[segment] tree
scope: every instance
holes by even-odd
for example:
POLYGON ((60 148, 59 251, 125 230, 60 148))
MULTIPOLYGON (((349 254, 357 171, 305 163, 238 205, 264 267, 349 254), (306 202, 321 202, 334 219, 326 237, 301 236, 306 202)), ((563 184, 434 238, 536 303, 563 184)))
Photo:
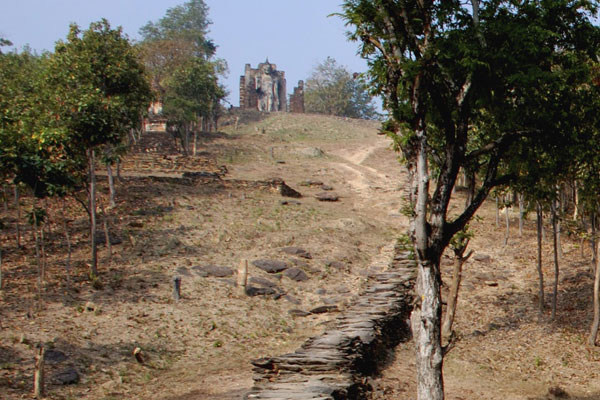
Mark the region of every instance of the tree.
POLYGON ((357 118, 372 119, 378 115, 372 102, 372 97, 359 74, 351 74, 345 67, 338 65, 335 59, 329 57, 321 63, 317 64, 306 82, 305 97, 305 107, 307 112, 357 118))
POLYGON ((77 25, 71 25, 70 31, 65 42, 59 41, 49 60, 46 82, 49 89, 49 113, 55 119, 51 126, 65 135, 63 143, 71 159, 83 160, 87 165, 89 189, 88 193, 92 257, 91 273, 97 276, 96 227, 95 162, 97 149, 107 145, 111 146, 119 144, 130 130, 141 122, 140 117, 151 101, 150 88, 145 76, 143 67, 138 61, 138 55, 128 39, 123 36, 120 28, 112 29, 106 19, 91 24, 88 30, 81 32, 77 25))
POLYGON ((362 56, 368 59, 371 82, 384 98, 384 105, 393 116, 382 129, 392 137, 405 157, 410 187, 410 234, 414 245, 418 271, 415 305, 410 319, 417 352, 418 399, 439 400, 444 398, 442 371, 444 351, 441 345, 440 324, 442 315, 440 257, 452 238, 463 229, 494 187, 509 183, 516 178, 510 162, 521 155, 520 150, 529 146, 553 161, 557 149, 570 148, 568 127, 575 127, 576 117, 560 112, 555 114, 539 128, 536 123, 543 122, 534 112, 533 104, 550 105, 555 94, 569 85, 582 86, 590 83, 585 63, 597 54, 598 32, 589 19, 595 8, 594 2, 557 0, 520 2, 472 0, 469 5, 456 1, 345 0, 341 15, 353 29, 349 38, 360 42, 362 56), (459 170, 464 167, 480 176, 478 187, 472 199, 458 215, 449 215, 448 209, 459 170), (563 74, 578 68, 579 74, 563 74), (520 108, 521 103, 527 105, 525 114, 520 108))
POLYGON ((163 113, 172 132, 181 138, 185 153, 189 150, 189 135, 193 130, 196 138, 198 125, 202 128, 202 121, 211 121, 216 125, 220 108, 220 102, 226 94, 222 86, 218 84, 218 77, 226 73, 227 67, 225 61, 213 59, 216 49, 214 43, 206 37, 210 23, 208 19, 208 8, 203 0, 192 0, 168 10, 165 16, 155 23, 151 21, 140 30, 143 40, 140 46, 142 50, 143 61, 151 75, 152 85, 157 94, 158 100, 163 103, 163 113))

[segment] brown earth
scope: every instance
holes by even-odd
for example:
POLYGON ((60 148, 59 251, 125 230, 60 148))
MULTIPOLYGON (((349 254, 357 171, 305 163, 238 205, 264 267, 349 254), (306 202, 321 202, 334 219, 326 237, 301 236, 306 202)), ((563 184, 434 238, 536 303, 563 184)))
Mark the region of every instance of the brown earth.
MULTIPOLYGON (((75 201, 68 201, 68 215, 74 246, 70 284, 65 275, 66 249, 58 202, 49 201, 51 219, 47 239, 48 270, 39 300, 37 288, 37 269, 30 229, 23 217, 24 249, 15 247, 16 209, 11 201, 7 212, 0 207, 0 219, 5 224, 0 243, 3 253, 3 288, 0 299, 0 399, 31 398, 35 343, 63 352, 68 359, 47 366, 49 399, 239 399, 252 384, 251 359, 293 351, 308 337, 319 333, 335 314, 314 314, 304 317, 290 315, 290 309, 308 311, 320 305, 336 304, 342 310, 366 282, 370 261, 406 230, 406 219, 401 214, 404 174, 386 138, 376 135, 378 123, 310 115, 275 114, 267 117, 252 116, 224 126, 223 133, 202 136, 196 158, 163 154, 158 144, 147 145, 149 152, 128 157, 124 164, 123 181, 118 184, 117 207, 108 211, 111 231, 123 241, 112 246, 112 261, 103 245, 100 254, 100 277, 92 281, 88 275, 87 218, 75 201), (245 296, 233 285, 235 277, 200 277, 192 267, 212 264, 236 269, 241 261, 260 259, 295 262, 310 278, 299 283, 284 275, 267 273, 250 264, 250 277, 269 279, 288 297, 245 296), (53 381, 52 374, 72 366, 80 374, 80 383, 64 386, 53 381), (283 198, 268 181, 277 176, 304 196, 299 199, 283 198), (181 179, 182 171, 220 173, 229 172, 221 178, 181 179), (176 275, 182 276, 182 300, 173 301, 171 280, 176 275), (293 256, 281 251, 290 245, 308 250, 310 259, 293 256), (336 202, 319 202, 314 195, 335 192, 341 199, 336 202), (141 347, 144 364, 137 363, 131 351, 141 347)), ((456 322, 458 341, 445 363, 446 386, 449 399, 544 399, 552 387, 559 386, 575 398, 588 399, 600 398, 600 384, 596 378, 600 352, 584 346, 590 320, 591 278, 589 271, 589 250, 582 258, 576 242, 563 237, 564 252, 557 321, 537 320, 534 221, 526 221, 523 238, 513 225, 508 246, 503 246, 503 228, 495 226, 494 203, 486 203, 472 227, 476 235, 469 247, 490 260, 467 262, 456 322)), ((410 343, 401 346, 376 384, 381 399, 415 399, 412 347, 410 343)), ((550 281, 550 240, 544 243, 546 277, 550 281)), ((444 279, 449 280, 452 259, 444 257, 444 279)), ((31 208, 32 199, 24 198, 23 213, 31 208)))

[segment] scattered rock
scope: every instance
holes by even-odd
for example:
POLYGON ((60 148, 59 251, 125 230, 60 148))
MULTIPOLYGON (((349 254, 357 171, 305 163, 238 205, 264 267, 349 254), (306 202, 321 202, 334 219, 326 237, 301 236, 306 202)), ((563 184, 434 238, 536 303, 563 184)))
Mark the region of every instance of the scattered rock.
POLYGON ((333 187, 329 185, 323 184, 322 186, 321 184, 321 189, 326 191, 330 191, 333 190, 333 187))
POLYGON ((277 284, 265 278, 259 277, 250 277, 249 282, 249 283, 257 285, 264 287, 268 287, 275 288, 277 284))
POLYGON ((307 251, 304 249, 297 247, 286 247, 282 248, 282 251, 288 254, 308 259, 312 259, 312 255, 307 251))
POLYGON ((68 359, 67 355, 61 351, 50 349, 52 350, 47 350, 45 353, 45 362, 49 364, 58 364, 68 359))
POLYGON ((332 268, 338 270, 342 270, 346 269, 346 265, 343 263, 338 261, 328 260, 326 261, 325 262, 325 266, 329 268, 332 268))
POLYGON ((322 302, 326 305, 333 305, 338 303, 339 301, 339 299, 337 298, 321 298, 322 302))
POLYGON ((290 295, 284 295, 283 298, 289 302, 296 305, 300 305, 301 303, 302 302, 298 299, 290 295))
POLYGON ((300 268, 294 267, 292 268, 287 269, 282 273, 286 276, 292 280, 298 282, 307 281, 309 278, 307 274, 302 270, 300 268))
POLYGON ((280 203, 280 205, 301 205, 301 202, 296 200, 281 200, 280 203))
POLYGON ((496 287, 498 286, 498 282, 491 281, 487 281, 484 283, 488 286, 492 287, 496 287))
POLYGON ((327 290, 323 288, 320 288, 316 289, 315 293, 319 295, 323 295, 327 293, 327 290))
POLYGON ((278 178, 274 178, 271 182, 272 185, 275 186, 280 194, 285 197, 297 198, 301 198, 302 194, 292 188, 285 183, 282 179, 278 178))
POLYGON ((323 157, 325 153, 320 148, 312 147, 308 147, 301 150, 301 153, 311 157, 323 157))
POLYGON ((335 312, 339 311, 337 305, 323 305, 310 310, 310 313, 315 314, 319 314, 331 312, 335 312))
POLYGON ((133 228, 142 228, 144 227, 144 223, 140 221, 131 221, 128 225, 133 228))
POLYGON ((204 266, 195 266, 191 269, 198 275, 202 277, 220 277, 220 278, 233 276, 234 270, 231 268, 223 266, 211 265, 204 266))
POLYGON ((569 395, 565 390, 558 386, 555 386, 548 389, 549 394, 555 397, 556 398, 569 398, 569 395))
POLYGON ((475 254, 473 257, 474 260, 480 262, 486 262, 486 263, 491 261, 491 256, 486 254, 482 254, 478 253, 479 254, 475 254))
POLYGON ((66 385, 75 384, 79 382, 80 378, 79 374, 75 368, 70 367, 61 371, 57 373, 53 376, 53 380, 58 384, 62 385, 66 385))
POLYGON ((299 183, 300 186, 320 186, 324 185, 323 182, 320 181, 306 180, 299 183))
POLYGON ((303 317, 311 315, 311 312, 309 312, 297 309, 291 309, 287 312, 292 316, 297 317, 303 317))
POLYGON ((342 286, 337 286, 335 289, 336 292, 342 294, 350 293, 350 289, 348 287, 341 285, 342 286))
POLYGON ((86 311, 91 312, 95 311, 96 307, 96 305, 92 302, 89 301, 85 304, 84 309, 86 311))
POLYGON ((251 261, 253 265, 262 270, 269 273, 277 273, 285 270, 289 268, 289 264, 283 261, 258 259, 258 260, 251 261))
POLYGON ((336 193, 332 192, 322 192, 315 195, 315 196, 319 201, 323 201, 336 202, 339 200, 339 196, 336 193))
POLYGON ((310 265, 306 262, 305 261, 293 258, 291 261, 293 264, 299 267, 309 269, 310 267, 310 265))
POLYGON ((266 296, 275 295, 279 293, 273 288, 267 287, 258 287, 250 286, 246 288, 246 294, 249 296, 266 296))

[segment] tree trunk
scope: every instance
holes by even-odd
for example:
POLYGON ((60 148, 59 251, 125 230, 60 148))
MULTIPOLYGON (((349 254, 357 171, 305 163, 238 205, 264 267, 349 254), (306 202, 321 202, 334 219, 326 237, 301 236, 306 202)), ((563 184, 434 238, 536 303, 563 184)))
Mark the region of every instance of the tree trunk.
POLYGON ((521 238, 523 234, 523 230, 524 210, 524 196, 521 194, 518 195, 519 211, 519 235, 521 238))
POLYGON ((9 199, 8 190, 8 186, 5 184, 3 184, 3 194, 4 192, 3 200, 4 208, 5 212, 8 212, 8 197, 9 199))
POLYGON ((122 182, 121 171, 121 161, 119 157, 116 162, 116 173, 117 179, 121 182, 122 182))
POLYGON ((574 181, 573 190, 574 204, 573 217, 573 221, 577 221, 579 213, 579 200, 578 187, 577 180, 574 181))
POLYGON ((499 203, 499 195, 496 195, 495 199, 496 209, 496 220, 495 218, 496 227, 499 227, 500 225, 500 220, 499 203))
POLYGON ((115 197, 116 192, 113 173, 112 171, 112 167, 110 163, 107 163, 107 176, 109 187, 109 207, 114 207, 116 206, 115 197))
POLYGON ((442 328, 442 336, 447 342, 452 335, 452 328, 456 310, 459 290, 461 281, 462 269, 464 264, 473 253, 469 253, 466 257, 463 257, 464 250, 466 249, 466 244, 458 254, 455 250, 455 260, 452 280, 448 297, 447 302, 446 314, 442 328))
POLYGON ((509 213, 510 207, 509 208, 508 204, 505 204, 504 210, 505 212, 505 222, 506 228, 505 237, 504 246, 507 246, 510 234, 510 217, 509 213))
POLYGON ((21 214, 20 197, 20 193, 18 185, 15 185, 14 192, 16 209, 17 209, 16 231, 16 242, 17 248, 21 248, 21 237, 20 226, 21 214))
POLYGON ((592 257, 592 269, 595 273, 597 266, 597 261, 598 259, 596 251, 597 244, 596 231, 596 216, 595 212, 590 213, 591 231, 591 235, 590 242, 592 257))
POLYGON ((112 248, 109 231, 108 220, 108 216, 107 216, 103 201, 101 199, 100 201, 100 206, 103 217, 103 226, 105 237, 105 243, 108 253, 108 260, 110 264, 112 261, 112 248))
POLYGON ((71 262, 72 252, 70 236, 68 224, 65 212, 66 206, 64 198, 61 198, 61 211, 63 223, 63 228, 65 233, 65 237, 67 245, 67 257, 65 267, 66 265, 67 284, 70 285, 71 267, 71 262))
MULTIPOLYGON (((597 335, 599 329, 600 323, 600 268, 596 264, 594 277, 593 303, 593 320, 589 338, 587 343, 591 346, 595 346, 597 335)), ((596 248, 596 253, 598 250, 596 248)), ((598 259, 598 257, 595 258, 598 259)))
POLYGON ((552 310, 551 319, 555 321, 557 306, 558 285, 559 273, 559 268, 557 234, 558 236, 557 227, 557 215, 556 202, 553 200, 551 203, 552 222, 553 232, 553 244, 554 266, 555 277, 554 282, 552 304, 552 310))
POLYGON ((91 255, 91 273, 93 277, 96 277, 98 273, 97 268, 97 255, 96 232, 97 225, 96 218, 96 189, 95 166, 95 151, 92 149, 88 150, 89 164, 89 190, 88 194, 89 200, 90 233, 92 254, 91 255))
POLYGON ((541 317, 543 315, 545 302, 544 297, 544 282, 542 266, 542 237, 543 215, 541 204, 538 202, 536 207, 537 221, 537 268, 539 279, 539 312, 541 317))
POLYGON ((44 378, 45 350, 42 344, 37 350, 35 363, 34 378, 34 398, 40 399, 44 397, 44 378))
POLYGON ((411 326, 416 347, 416 365, 418 380, 418 386, 417 391, 419 400, 444 400, 444 392, 442 371, 443 363, 443 354, 441 344, 441 307, 439 263, 423 260, 418 260, 418 274, 416 286, 417 303, 411 315, 411 326))
POLYGON ((4 289, 3 288, 2 271, 2 249, 0 249, 0 290, 4 289))

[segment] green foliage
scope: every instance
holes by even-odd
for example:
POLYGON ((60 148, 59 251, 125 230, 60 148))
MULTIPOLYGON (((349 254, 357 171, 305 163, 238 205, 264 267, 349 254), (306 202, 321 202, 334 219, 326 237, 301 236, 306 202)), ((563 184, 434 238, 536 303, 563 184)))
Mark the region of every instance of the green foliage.
POLYGON ((338 65, 335 59, 329 57, 321 63, 317 64, 306 82, 305 97, 305 106, 307 112, 317 113, 355 118, 373 119, 378 115, 372 103, 372 97, 369 93, 367 87, 359 74, 351 74, 345 67, 338 65))
POLYGON ((37 207, 34 207, 31 211, 27 213, 27 220, 30 225, 34 227, 39 227, 44 224, 47 218, 48 217, 45 209, 37 207))

